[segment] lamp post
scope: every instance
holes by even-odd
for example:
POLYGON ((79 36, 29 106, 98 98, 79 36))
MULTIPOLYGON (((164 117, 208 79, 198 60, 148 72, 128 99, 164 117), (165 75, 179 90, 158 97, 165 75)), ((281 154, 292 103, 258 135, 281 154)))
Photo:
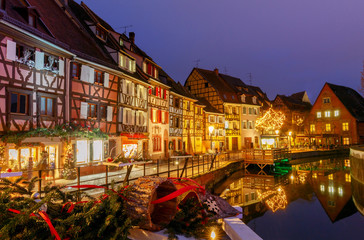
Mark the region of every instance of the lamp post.
POLYGON ((214 126, 210 125, 212 126, 209 126, 209 130, 210 136, 211 147, 210 148, 212 152, 212 133, 214 130, 214 126))
POLYGON ((278 147, 279 143, 279 130, 275 130, 275 132, 277 136, 277 145, 276 145, 278 149, 279 145, 278 147))
POLYGON ((290 151, 291 147, 291 137, 292 133, 290 130, 288 138, 289 145, 288 148, 290 151))

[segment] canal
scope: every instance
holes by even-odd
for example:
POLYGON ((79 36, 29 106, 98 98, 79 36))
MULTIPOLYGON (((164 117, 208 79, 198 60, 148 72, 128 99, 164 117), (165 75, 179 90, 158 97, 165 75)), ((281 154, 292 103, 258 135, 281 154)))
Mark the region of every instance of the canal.
POLYGON ((264 240, 275 239, 311 239, 364 239, 364 216, 357 209, 352 199, 350 167, 350 158, 339 157, 327 159, 308 159, 297 161, 291 166, 277 166, 273 169, 262 171, 252 168, 234 173, 226 180, 215 187, 215 193, 226 199, 232 206, 241 206, 243 210, 243 221, 264 240))

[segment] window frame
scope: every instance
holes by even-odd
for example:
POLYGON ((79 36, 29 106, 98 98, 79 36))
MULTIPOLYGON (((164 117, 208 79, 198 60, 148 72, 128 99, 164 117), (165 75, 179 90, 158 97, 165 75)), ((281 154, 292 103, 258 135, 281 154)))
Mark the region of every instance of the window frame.
POLYGON ((98 119, 98 105, 97 103, 93 103, 87 102, 88 106, 87 117, 89 119, 98 119), (95 112, 92 116, 91 114, 92 106, 95 106, 95 112))
POLYGON ((40 116, 45 117, 55 117, 56 115, 56 106, 55 108, 56 102, 56 97, 52 96, 45 95, 41 95, 40 97, 39 95, 39 112, 40 116), (50 115, 48 113, 48 99, 52 100, 52 111, 50 115), (45 114, 42 114, 42 98, 46 99, 45 100, 45 114))
POLYGON ((94 84, 100 85, 103 86, 104 84, 104 73, 102 71, 94 69, 94 84))
POLYGON ((29 116, 30 111, 30 107, 29 100, 30 94, 24 92, 10 91, 9 94, 9 113, 12 114, 27 116, 29 116), (12 100, 11 102, 12 96, 13 94, 17 95, 17 108, 16 112, 12 112, 12 100), (24 113, 20 112, 20 96, 25 96, 25 111, 24 113))
POLYGON ((80 80, 81 72, 81 64, 76 62, 72 62, 72 68, 71 77, 72 79, 76 79, 80 80))

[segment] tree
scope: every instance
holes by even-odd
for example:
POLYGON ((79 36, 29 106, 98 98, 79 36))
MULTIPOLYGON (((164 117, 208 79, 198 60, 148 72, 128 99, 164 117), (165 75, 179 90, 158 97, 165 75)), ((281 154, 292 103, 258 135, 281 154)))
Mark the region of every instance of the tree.
POLYGON ((270 108, 264 115, 256 120, 256 128, 262 131, 263 132, 268 133, 276 130, 280 130, 283 125, 285 119, 285 115, 281 112, 279 111, 277 112, 272 109, 274 108, 270 108))

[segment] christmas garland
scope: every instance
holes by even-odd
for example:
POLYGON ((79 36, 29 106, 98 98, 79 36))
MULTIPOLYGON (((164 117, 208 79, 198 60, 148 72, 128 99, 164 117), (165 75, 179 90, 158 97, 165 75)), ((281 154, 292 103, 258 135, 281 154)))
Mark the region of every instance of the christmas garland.
POLYGON ((18 133, 10 132, 4 135, 0 138, 2 142, 7 143, 13 143, 18 147, 22 145, 22 141, 27 138, 32 137, 47 137, 45 138, 59 137, 65 139, 69 137, 75 137, 86 138, 90 139, 101 138, 108 139, 108 135, 100 130, 98 127, 93 129, 89 127, 78 126, 71 124, 63 124, 61 125, 57 125, 53 128, 40 128, 32 129, 26 132, 20 132, 18 133))

